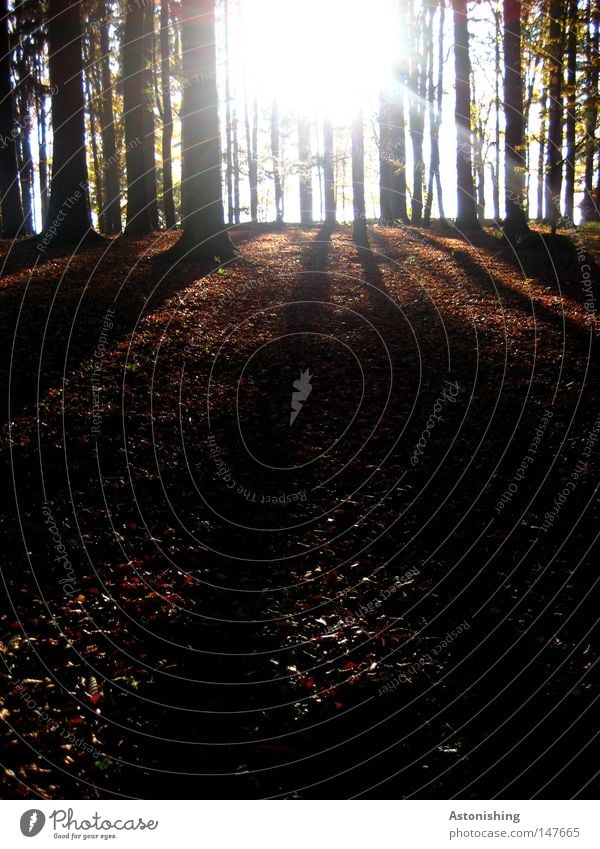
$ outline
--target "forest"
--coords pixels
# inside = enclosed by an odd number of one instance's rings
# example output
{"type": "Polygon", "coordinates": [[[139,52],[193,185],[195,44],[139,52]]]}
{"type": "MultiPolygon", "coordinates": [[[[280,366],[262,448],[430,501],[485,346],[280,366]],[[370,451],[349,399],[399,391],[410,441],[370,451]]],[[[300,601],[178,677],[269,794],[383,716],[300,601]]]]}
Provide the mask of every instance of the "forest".
{"type": "Polygon", "coordinates": [[[596,330],[600,244],[600,0],[175,0],[0,0],[0,289],[2,528],[0,603],[0,799],[164,799],[167,792],[183,799],[598,798],[600,779],[591,751],[598,732],[598,559],[600,398],[596,330]]]}

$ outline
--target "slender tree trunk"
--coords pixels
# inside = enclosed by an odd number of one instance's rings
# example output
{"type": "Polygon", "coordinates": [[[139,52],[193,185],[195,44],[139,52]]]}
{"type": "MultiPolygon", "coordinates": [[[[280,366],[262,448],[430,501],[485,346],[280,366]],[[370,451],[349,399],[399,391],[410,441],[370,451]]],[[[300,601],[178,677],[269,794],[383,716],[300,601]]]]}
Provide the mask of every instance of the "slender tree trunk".
{"type": "Polygon", "coordinates": [[[542,96],[538,150],[538,171],[537,194],[537,210],[536,219],[540,224],[544,218],[544,194],[545,152],[546,127],[547,123],[547,98],[545,92],[542,96]]]}
{"type": "MultiPolygon", "coordinates": [[[[89,128],[88,137],[91,143],[92,165],[94,179],[96,212],[98,221],[98,230],[102,233],[106,233],[105,218],[104,189],[103,175],[101,170],[96,127],[96,113],[94,99],[92,75],[93,59],[90,53],[90,46],[89,41],[84,49],[84,82],[87,107],[89,128]]],[[[92,207],[93,196],[90,190],[90,203],[92,207]]]]}
{"type": "Polygon", "coordinates": [[[52,175],[48,216],[49,228],[45,236],[60,241],[70,241],[79,239],[91,229],[88,175],[86,159],[84,109],[81,6],[79,0],[49,0],[48,15],[48,47],[51,83],[53,87],[52,104],[53,142],[52,175]],[[54,225],[56,233],[49,232],[54,225]]]}
{"type": "Polygon", "coordinates": [[[546,218],[554,233],[561,217],[562,155],[562,131],[563,115],[562,94],[564,45],[563,6],[561,0],[550,0],[547,54],[548,78],[548,126],[545,192],[546,218]]]}
{"type": "Polygon", "coordinates": [[[253,223],[258,222],[258,172],[257,147],[257,102],[255,96],[253,100],[252,118],[251,120],[247,93],[246,91],[245,96],[245,123],[248,166],[249,189],[250,199],[250,216],[253,223]]]}
{"type": "Polygon", "coordinates": [[[162,146],[163,170],[163,205],[166,229],[174,228],[176,223],[175,207],[173,195],[172,144],[173,128],[173,118],[171,96],[170,63],[170,27],[169,0],[161,0],[160,17],[161,82],[163,107],[162,146]]]}
{"type": "Polygon", "coordinates": [[[424,174],[423,141],[425,114],[425,81],[424,64],[421,47],[422,43],[424,25],[423,16],[419,15],[417,19],[413,21],[413,36],[415,44],[409,78],[410,99],[409,122],[413,156],[413,186],[411,210],[411,221],[414,226],[421,226],[423,218],[423,182],[424,174]]]}
{"type": "Polygon", "coordinates": [[[37,106],[38,140],[38,165],[40,189],[40,200],[41,222],[42,231],[47,227],[47,220],[49,196],[49,173],[47,149],[47,130],[48,116],[46,106],[46,93],[41,82],[41,72],[40,74],[40,83],[38,91],[37,106]]]}
{"type": "Polygon", "coordinates": [[[479,230],[480,226],[477,217],[475,192],[473,176],[471,130],[471,102],[469,40],[466,0],[453,0],[455,50],[455,120],[457,132],[457,214],[456,225],[461,230],[479,230]]]}
{"type": "Polygon", "coordinates": [[[568,15],[567,58],[566,100],[565,135],[566,148],[565,167],[565,216],[568,222],[574,222],[575,171],[576,141],[576,86],[577,64],[577,35],[578,19],[577,0],[569,0],[568,15]]]}
{"type": "Polygon", "coordinates": [[[333,226],[336,222],[336,193],[334,159],[334,134],[332,121],[326,116],[323,123],[324,155],[323,153],[324,171],[325,216],[325,223],[333,226]]]}
{"type": "Polygon", "coordinates": [[[353,234],[354,242],[360,246],[367,246],[366,210],[365,199],[364,145],[364,124],[362,108],[357,114],[352,124],[351,135],[352,184],[354,213],[353,218],[353,234]]]}
{"type": "Polygon", "coordinates": [[[26,235],[22,232],[23,222],[23,211],[20,194],[16,141],[17,130],[13,113],[13,86],[11,78],[10,46],[8,20],[8,0],[1,0],[0,5],[0,210],[2,218],[2,237],[13,238],[19,235],[26,235]]]}
{"type": "Polygon", "coordinates": [[[240,225],[241,204],[240,183],[240,154],[238,128],[237,108],[234,103],[232,110],[232,136],[233,158],[233,181],[234,203],[234,223],[240,225]]]}
{"type": "Polygon", "coordinates": [[[109,29],[109,21],[102,21],[100,28],[100,38],[102,93],[100,104],[101,112],[101,132],[104,163],[106,200],[106,232],[111,235],[120,234],[122,226],[120,200],[120,171],[114,119],[113,88],[110,64],[109,29]]]}
{"type": "Polygon", "coordinates": [[[122,52],[124,80],[123,84],[127,189],[127,215],[126,234],[144,234],[158,229],[158,213],[155,153],[155,133],[152,89],[153,43],[154,24],[153,19],[153,9],[143,5],[133,3],[128,5],[125,23],[125,34],[122,52]]]}
{"type": "Polygon", "coordinates": [[[274,184],[275,208],[275,217],[276,223],[281,224],[283,221],[283,190],[281,174],[281,163],[279,115],[279,106],[277,96],[273,100],[271,112],[271,148],[274,184]]]}
{"type": "Polygon", "coordinates": [[[500,52],[501,44],[501,23],[499,10],[495,10],[494,14],[495,26],[495,121],[494,148],[493,187],[493,197],[494,219],[499,225],[501,219],[500,204],[500,180],[501,158],[500,121],[500,87],[502,75],[500,52]]]}
{"type": "Polygon", "coordinates": [[[598,57],[600,53],[600,0],[588,0],[586,15],[586,90],[584,110],[585,147],[584,162],[584,196],[582,206],[582,221],[587,222],[600,220],[600,209],[594,203],[594,162],[596,147],[595,137],[598,119],[598,96],[599,66],[598,57]]]}
{"type": "Polygon", "coordinates": [[[230,40],[229,0],[224,0],[223,5],[223,12],[224,18],[223,22],[225,42],[225,107],[226,111],[225,124],[226,150],[226,177],[228,222],[231,226],[234,222],[233,176],[232,120],[231,113],[232,102],[231,89],[230,40]]]}
{"type": "Polygon", "coordinates": [[[503,229],[509,236],[516,236],[529,231],[524,205],[525,198],[524,115],[521,45],[521,0],[503,0],[504,20],[504,98],[505,128],[505,200],[506,216],[503,229]]]}
{"type": "Polygon", "coordinates": [[[221,142],[218,105],[215,13],[214,0],[182,0],[183,79],[184,85],[182,112],[182,157],[183,233],[177,248],[188,257],[218,257],[221,262],[232,259],[237,253],[225,229],[223,203],[223,186],[221,170],[221,142]]]}
{"type": "Polygon", "coordinates": [[[300,220],[303,225],[312,225],[313,219],[312,163],[311,158],[310,124],[305,117],[301,116],[298,122],[299,177],[300,191],[300,220]]]}

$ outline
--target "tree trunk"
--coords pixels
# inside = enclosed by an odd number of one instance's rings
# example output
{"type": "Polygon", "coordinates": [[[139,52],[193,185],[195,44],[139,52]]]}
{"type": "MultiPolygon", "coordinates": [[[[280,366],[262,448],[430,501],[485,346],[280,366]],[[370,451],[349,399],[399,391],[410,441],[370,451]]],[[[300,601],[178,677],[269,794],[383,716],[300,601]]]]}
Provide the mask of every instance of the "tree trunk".
{"type": "Polygon", "coordinates": [[[547,121],[547,99],[545,93],[542,96],[541,111],[539,137],[538,164],[537,201],[537,210],[536,219],[540,224],[544,218],[544,174],[545,152],[546,127],[547,121]]]}
{"type": "Polygon", "coordinates": [[[419,15],[417,19],[413,21],[413,31],[414,47],[409,78],[410,101],[409,114],[409,123],[413,157],[413,185],[411,211],[411,223],[416,226],[421,226],[423,217],[423,183],[424,171],[423,148],[423,138],[425,115],[425,83],[424,62],[421,54],[422,32],[424,25],[423,16],[419,15]]]}
{"type": "Polygon", "coordinates": [[[500,87],[502,75],[500,54],[501,38],[501,23],[499,10],[494,10],[495,30],[495,119],[494,151],[493,182],[493,198],[494,218],[495,222],[500,223],[501,216],[500,207],[500,180],[501,158],[500,123],[500,87]]]}
{"type": "Polygon", "coordinates": [[[364,125],[362,108],[360,109],[352,124],[351,131],[351,150],[352,172],[353,206],[354,210],[353,219],[353,235],[354,241],[357,245],[366,247],[368,244],[367,239],[365,193],[364,176],[364,125]]]}
{"type": "Polygon", "coordinates": [[[158,214],[156,170],[154,150],[155,134],[152,90],[153,38],[154,27],[153,18],[153,9],[141,4],[132,3],[127,6],[124,41],[122,49],[124,82],[123,86],[127,188],[127,234],[145,234],[158,229],[158,214]]]}
{"type": "Polygon", "coordinates": [[[37,104],[38,142],[38,166],[40,189],[41,226],[44,231],[48,223],[47,222],[49,195],[49,174],[47,148],[47,131],[48,115],[46,107],[46,92],[44,87],[41,82],[42,76],[42,69],[40,68],[37,104]]]}
{"type": "Polygon", "coordinates": [[[274,186],[275,204],[275,217],[276,223],[281,224],[283,221],[283,188],[281,174],[281,163],[279,115],[279,106],[277,96],[273,100],[271,114],[271,146],[274,186]]]}
{"type": "MultiPolygon", "coordinates": [[[[91,146],[92,164],[94,179],[96,212],[98,221],[98,230],[102,233],[106,233],[105,218],[104,189],[103,175],[101,170],[96,129],[96,113],[94,99],[92,76],[93,61],[89,41],[84,50],[84,85],[87,102],[87,108],[89,128],[88,136],[91,146]]],[[[93,207],[92,194],[90,190],[90,203],[93,207]]]]}
{"type": "Polygon", "coordinates": [[[163,206],[166,229],[172,229],[176,224],[175,206],[173,195],[172,153],[173,119],[171,97],[170,66],[170,33],[169,0],[161,0],[160,17],[161,82],[163,105],[162,147],[163,169],[163,206]]]}
{"type": "Polygon", "coordinates": [[[472,163],[470,70],[469,39],[466,0],[453,0],[454,23],[455,93],[455,119],[457,135],[457,214],[456,225],[461,230],[480,230],[477,215],[472,163]]]}
{"type": "Polygon", "coordinates": [[[223,21],[225,45],[225,107],[226,111],[225,124],[226,152],[226,175],[228,222],[230,226],[234,223],[233,175],[232,121],[232,110],[230,52],[229,0],[223,0],[223,21]]]}
{"type": "Polygon", "coordinates": [[[312,163],[311,158],[310,125],[306,118],[300,117],[298,124],[299,179],[300,203],[300,220],[303,225],[312,225],[313,219],[312,163]]]}
{"type": "Polygon", "coordinates": [[[548,125],[545,194],[546,218],[554,233],[561,217],[562,157],[562,125],[563,117],[562,94],[563,60],[564,50],[563,5],[561,0],[551,0],[548,13],[549,17],[547,53],[548,77],[548,125]]]}
{"type": "Polygon", "coordinates": [[[234,203],[234,223],[240,225],[241,204],[240,195],[240,162],[239,143],[238,128],[237,109],[234,103],[232,110],[232,135],[233,157],[233,181],[234,203]]]}
{"type": "Polygon", "coordinates": [[[565,215],[569,227],[573,227],[574,217],[575,171],[576,141],[576,86],[577,64],[577,33],[578,19],[577,0],[570,0],[568,12],[566,100],[565,137],[566,146],[565,167],[565,215]]]}
{"type": "Polygon", "coordinates": [[[183,25],[182,29],[184,89],[182,111],[182,179],[183,233],[178,245],[179,251],[190,257],[214,257],[223,262],[232,259],[237,253],[225,229],[223,203],[223,190],[221,168],[221,143],[218,108],[215,13],[214,0],[182,0],[183,25]]]}
{"type": "Polygon", "coordinates": [[[443,0],[439,4],[437,85],[434,84],[433,22],[435,10],[431,7],[428,34],[428,93],[430,140],[430,161],[429,176],[423,220],[426,227],[430,225],[433,203],[434,185],[438,194],[438,206],[440,219],[444,218],[441,190],[440,167],[439,133],[441,122],[441,110],[443,98],[444,32],[445,6],[443,0]]]}
{"type": "Polygon", "coordinates": [[[106,232],[111,235],[119,234],[122,228],[120,201],[120,179],[119,158],[117,152],[116,138],[114,118],[113,93],[110,64],[109,31],[109,25],[107,21],[103,21],[100,28],[101,71],[102,77],[101,118],[101,131],[105,176],[106,208],[106,232]]]}
{"type": "Polygon", "coordinates": [[[600,52],[600,0],[588,0],[586,28],[586,91],[584,111],[585,145],[584,174],[584,196],[581,209],[583,222],[600,221],[600,211],[594,201],[594,163],[596,148],[595,136],[597,127],[598,111],[598,95],[599,67],[598,56],[600,52]]]}
{"type": "Polygon", "coordinates": [[[524,205],[525,168],[524,147],[524,114],[521,45],[521,0],[503,0],[504,22],[503,40],[504,48],[504,96],[505,132],[505,200],[506,216],[503,230],[510,236],[516,236],[529,231],[524,205]]]}
{"type": "Polygon", "coordinates": [[[50,79],[53,89],[52,106],[53,142],[52,173],[48,217],[48,228],[44,238],[65,242],[81,239],[91,228],[91,222],[85,136],[82,45],[81,3],[76,0],[49,0],[48,15],[48,44],[50,79]],[[50,232],[54,226],[56,232],[50,232]]]}
{"type": "Polygon", "coordinates": [[[325,223],[333,226],[336,222],[336,193],[334,159],[334,134],[332,122],[328,117],[325,117],[323,123],[324,152],[323,151],[324,173],[325,215],[325,223]]]}
{"type": "Polygon", "coordinates": [[[17,129],[13,113],[13,87],[11,79],[10,49],[8,21],[8,0],[1,0],[0,9],[0,192],[2,224],[2,234],[4,238],[13,238],[19,235],[26,235],[22,233],[23,221],[23,211],[20,194],[16,141],[17,129]]]}

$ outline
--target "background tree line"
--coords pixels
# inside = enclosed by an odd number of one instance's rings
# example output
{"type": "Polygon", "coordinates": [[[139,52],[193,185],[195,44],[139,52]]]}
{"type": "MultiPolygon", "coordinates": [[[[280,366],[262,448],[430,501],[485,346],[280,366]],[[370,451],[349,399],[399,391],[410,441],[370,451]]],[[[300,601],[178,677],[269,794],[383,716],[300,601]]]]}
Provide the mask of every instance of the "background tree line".
{"type": "MultiPolygon", "coordinates": [[[[371,94],[377,108],[367,111],[357,97],[356,112],[342,124],[321,110],[294,109],[274,95],[267,103],[252,84],[246,63],[261,46],[248,42],[246,23],[253,6],[245,0],[22,0],[0,0],[0,205],[2,236],[12,238],[40,232],[58,241],[80,240],[94,228],[102,234],[144,234],[181,225],[183,249],[232,256],[227,227],[242,222],[299,220],[304,224],[353,218],[356,240],[364,238],[368,210],[388,221],[428,225],[434,216],[446,219],[444,191],[454,188],[457,227],[474,230],[486,219],[486,198],[492,198],[493,217],[515,236],[527,231],[529,219],[573,226],[579,204],[583,222],[600,220],[600,152],[597,138],[600,0],[488,0],[467,4],[466,0],[383,0],[386,26],[398,36],[389,59],[389,74],[371,94]],[[452,123],[456,151],[451,171],[440,140],[441,129],[452,123]]],[[[273,73],[277,74],[277,55],[274,50],[273,73]]]]}

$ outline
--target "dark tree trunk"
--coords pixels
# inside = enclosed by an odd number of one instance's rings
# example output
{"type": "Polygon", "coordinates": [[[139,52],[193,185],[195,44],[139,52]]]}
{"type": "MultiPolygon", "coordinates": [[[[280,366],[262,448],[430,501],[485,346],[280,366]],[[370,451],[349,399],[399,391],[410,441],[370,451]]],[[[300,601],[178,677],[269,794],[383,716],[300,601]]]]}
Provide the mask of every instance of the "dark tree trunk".
{"type": "Polygon", "coordinates": [[[271,148],[273,172],[275,204],[275,217],[278,224],[283,223],[283,187],[281,173],[280,127],[279,126],[279,105],[276,96],[273,100],[271,114],[271,148]]]}
{"type": "Polygon", "coordinates": [[[525,200],[524,113],[521,49],[521,0],[503,0],[504,20],[504,96],[505,132],[505,198],[506,216],[503,230],[512,237],[529,231],[524,205],[525,200]]]}
{"type": "Polygon", "coordinates": [[[493,197],[494,219],[499,225],[501,216],[500,209],[500,171],[501,167],[500,120],[500,86],[502,77],[500,52],[501,40],[501,23],[499,10],[494,10],[495,30],[495,105],[494,166],[492,167],[493,177],[493,197]]]}
{"type": "Polygon", "coordinates": [[[561,217],[562,159],[562,136],[563,113],[562,95],[564,43],[563,6],[562,0],[551,0],[548,13],[549,17],[547,54],[548,76],[548,125],[545,194],[546,218],[554,233],[561,217]]]}
{"type": "MultiPolygon", "coordinates": [[[[84,83],[87,106],[89,126],[88,138],[91,144],[92,164],[94,179],[93,184],[95,188],[95,204],[98,223],[98,230],[102,233],[106,233],[104,193],[104,182],[100,164],[96,123],[96,115],[92,76],[92,72],[94,59],[91,54],[89,41],[84,50],[84,83]]],[[[90,203],[93,208],[93,196],[90,190],[90,203]]]]}
{"type": "Polygon", "coordinates": [[[584,196],[582,206],[582,221],[587,222],[600,220],[600,211],[594,201],[594,163],[596,148],[595,136],[597,127],[598,111],[598,93],[600,42],[600,0],[588,0],[586,28],[586,91],[584,111],[585,144],[584,173],[584,196]]]}
{"type": "Polygon", "coordinates": [[[457,214],[456,225],[461,230],[477,230],[481,227],[478,222],[473,174],[471,132],[471,103],[469,39],[466,0],[453,0],[454,21],[455,93],[455,119],[457,135],[457,214]]]}
{"type": "Polygon", "coordinates": [[[323,126],[324,151],[323,152],[324,174],[325,214],[325,221],[327,225],[332,225],[336,223],[336,193],[334,159],[334,134],[332,122],[328,117],[324,117],[323,126]]]}
{"type": "Polygon", "coordinates": [[[429,61],[428,94],[430,130],[430,163],[429,178],[424,215],[424,224],[429,227],[433,204],[434,184],[437,194],[439,215],[440,219],[444,220],[444,213],[441,183],[440,166],[439,132],[441,124],[441,112],[443,96],[444,40],[445,8],[444,0],[439,3],[437,86],[434,86],[433,31],[433,20],[434,12],[432,8],[429,35],[429,61]]]}
{"type": "Polygon", "coordinates": [[[169,229],[175,227],[176,222],[175,207],[173,194],[172,153],[173,119],[171,96],[170,67],[170,33],[169,0],[161,0],[160,20],[161,83],[163,108],[162,145],[163,171],[163,206],[165,221],[165,226],[169,229]]]}
{"type": "Polygon", "coordinates": [[[239,144],[238,127],[237,110],[234,104],[232,111],[232,136],[233,158],[233,182],[234,204],[234,224],[240,224],[241,203],[240,196],[240,159],[239,144]]]}
{"type": "Polygon", "coordinates": [[[536,219],[540,224],[544,218],[544,185],[545,151],[546,130],[547,118],[547,98],[544,92],[542,96],[541,111],[539,137],[538,164],[537,204],[537,210],[536,219]]]}
{"type": "Polygon", "coordinates": [[[234,222],[233,176],[232,120],[232,108],[230,54],[230,46],[229,0],[224,0],[223,9],[224,21],[223,21],[225,41],[225,107],[226,111],[225,124],[226,152],[226,175],[228,222],[231,226],[234,222]]]}
{"type": "Polygon", "coordinates": [[[38,144],[38,165],[40,189],[41,226],[43,231],[46,228],[47,222],[49,195],[49,174],[47,148],[47,129],[48,115],[46,107],[46,92],[41,82],[42,76],[42,70],[40,67],[38,80],[39,82],[37,102],[38,144]]]}
{"type": "Polygon", "coordinates": [[[237,253],[225,229],[223,203],[223,189],[221,169],[221,144],[218,107],[215,21],[214,0],[182,0],[183,75],[184,89],[182,112],[182,177],[183,233],[177,249],[188,257],[214,257],[223,262],[232,259],[237,253]]]}
{"type": "MultiPolygon", "coordinates": [[[[385,220],[408,222],[406,174],[406,132],[404,103],[406,80],[406,63],[404,57],[395,63],[392,75],[391,90],[381,94],[379,116],[380,144],[380,203],[381,215],[385,220]]],[[[405,24],[405,18],[398,23],[401,30],[405,24]]],[[[402,9],[399,13],[405,15],[402,9]]]]}
{"type": "Polygon", "coordinates": [[[565,215],[569,227],[573,227],[574,217],[575,174],[576,140],[576,86],[577,64],[577,33],[578,19],[577,0],[570,0],[568,12],[567,62],[565,135],[566,148],[565,165],[565,215]]]}
{"type": "Polygon", "coordinates": [[[101,114],[101,131],[105,176],[106,208],[106,232],[111,235],[119,234],[122,228],[120,201],[120,173],[115,130],[112,82],[110,64],[109,33],[109,23],[105,21],[101,23],[100,34],[101,65],[102,83],[101,114]]]}
{"type": "Polygon", "coordinates": [[[2,223],[2,234],[4,238],[12,238],[22,234],[23,214],[20,192],[16,142],[17,130],[13,112],[13,86],[11,78],[10,51],[8,20],[8,0],[1,0],[0,5],[0,191],[2,223]]]}
{"type": "Polygon", "coordinates": [[[298,122],[299,179],[300,203],[300,220],[303,225],[312,225],[313,219],[312,163],[311,158],[310,125],[306,118],[301,117],[298,122]]]}
{"type": "Polygon", "coordinates": [[[421,49],[422,39],[422,30],[424,26],[423,16],[419,15],[417,19],[413,21],[413,36],[414,42],[413,57],[409,77],[410,102],[409,115],[409,123],[413,157],[413,185],[411,211],[411,221],[414,226],[421,226],[423,218],[423,190],[424,168],[423,152],[425,112],[426,82],[423,57],[421,49]]]}
{"type": "Polygon", "coordinates": [[[52,174],[46,238],[66,242],[81,239],[91,228],[88,176],[86,157],[84,108],[82,41],[81,4],[78,0],[49,0],[48,15],[48,42],[50,81],[53,87],[52,103],[53,145],[52,174]],[[57,232],[50,232],[53,226],[57,232]]]}
{"type": "Polygon", "coordinates": [[[156,170],[154,150],[155,135],[152,88],[153,42],[153,8],[133,3],[128,5],[125,23],[125,34],[122,52],[124,80],[123,84],[127,191],[127,215],[126,234],[145,234],[158,229],[158,214],[156,170]]]}
{"type": "Polygon", "coordinates": [[[363,113],[361,108],[352,123],[351,134],[352,185],[353,193],[353,237],[356,244],[360,246],[367,246],[366,211],[365,199],[364,144],[364,130],[363,113]]]}

